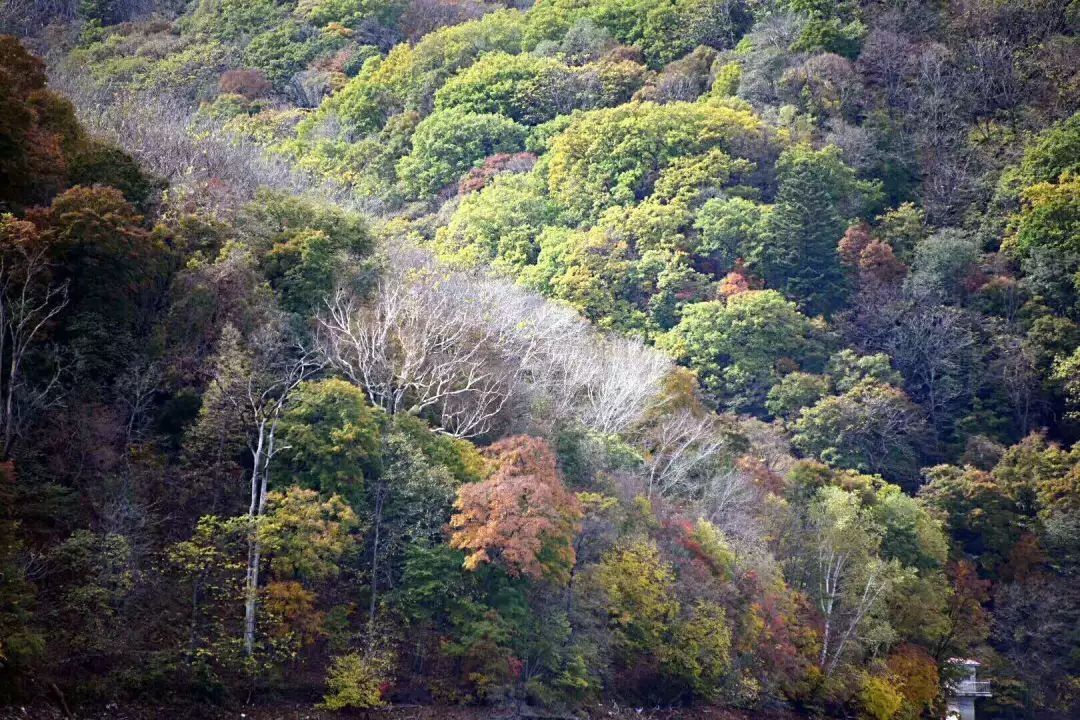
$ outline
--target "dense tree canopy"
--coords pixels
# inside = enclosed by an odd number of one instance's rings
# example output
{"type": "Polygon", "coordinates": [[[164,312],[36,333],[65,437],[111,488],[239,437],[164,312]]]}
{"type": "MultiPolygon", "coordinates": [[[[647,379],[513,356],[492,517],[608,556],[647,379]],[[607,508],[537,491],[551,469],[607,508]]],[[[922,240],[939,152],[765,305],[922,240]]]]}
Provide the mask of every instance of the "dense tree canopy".
{"type": "Polygon", "coordinates": [[[1080,87],[1076,58],[1077,3],[1058,0],[881,3],[809,0],[267,0],[9,2],[0,5],[0,25],[48,58],[48,67],[10,35],[0,40],[0,700],[40,714],[127,713],[126,703],[189,705],[147,712],[177,717],[282,701],[301,714],[404,705],[483,705],[518,714],[564,716],[658,707],[756,717],[768,715],[906,720],[943,716],[957,657],[977,658],[994,695],[978,700],[979,717],[1013,720],[1078,716],[1080,528],[1080,87]]]}

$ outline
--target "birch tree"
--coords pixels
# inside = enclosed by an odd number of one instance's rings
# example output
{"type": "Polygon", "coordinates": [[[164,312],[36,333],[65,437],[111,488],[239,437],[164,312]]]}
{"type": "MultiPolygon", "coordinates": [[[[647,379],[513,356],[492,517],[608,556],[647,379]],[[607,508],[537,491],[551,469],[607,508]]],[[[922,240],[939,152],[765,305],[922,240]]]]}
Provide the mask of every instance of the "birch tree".
{"type": "Polygon", "coordinates": [[[13,219],[9,214],[0,218],[0,364],[0,392],[3,404],[0,416],[2,427],[2,447],[0,459],[7,459],[24,423],[31,411],[42,409],[56,389],[60,376],[59,369],[47,376],[35,388],[29,385],[25,376],[25,360],[43,341],[48,326],[62,311],[68,302],[67,283],[52,282],[46,247],[32,223],[13,219]]]}
{"type": "Polygon", "coordinates": [[[889,640],[892,631],[887,622],[875,616],[886,594],[901,572],[899,563],[883,561],[877,554],[881,534],[868,518],[855,494],[835,487],[825,487],[820,491],[809,512],[806,585],[822,618],[821,648],[817,662],[826,676],[831,676],[856,646],[860,648],[889,640]]]}
{"type": "Polygon", "coordinates": [[[716,416],[709,414],[697,414],[687,408],[662,415],[645,434],[643,441],[647,479],[646,495],[651,498],[655,494],[662,497],[679,496],[697,496],[705,489],[713,475],[724,473],[724,459],[730,460],[731,436],[722,430],[716,416]]]}
{"type": "Polygon", "coordinates": [[[248,546],[244,588],[244,603],[245,611],[243,641],[245,653],[250,657],[254,651],[262,546],[258,526],[266,511],[271,461],[284,447],[277,444],[277,433],[284,408],[296,388],[322,366],[314,352],[300,346],[290,346],[276,328],[268,328],[249,338],[245,338],[229,324],[223,331],[216,363],[213,370],[212,389],[219,397],[230,405],[247,430],[248,448],[251,455],[248,546]]]}

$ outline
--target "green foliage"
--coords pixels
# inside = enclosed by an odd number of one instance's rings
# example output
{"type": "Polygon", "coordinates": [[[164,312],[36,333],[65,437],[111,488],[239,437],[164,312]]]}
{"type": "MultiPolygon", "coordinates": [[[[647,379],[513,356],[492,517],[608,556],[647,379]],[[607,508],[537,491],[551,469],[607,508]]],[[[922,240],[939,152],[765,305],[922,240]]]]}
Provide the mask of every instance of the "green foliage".
{"type": "Polygon", "coordinates": [[[948,557],[948,540],[940,522],[932,517],[917,500],[905,494],[896,485],[884,485],[877,493],[871,513],[883,531],[881,551],[885,559],[896,559],[905,566],[926,570],[942,569],[948,557]]]}
{"type": "Polygon", "coordinates": [[[901,375],[892,368],[890,357],[883,352],[872,355],[859,355],[850,349],[845,349],[829,358],[826,370],[831,379],[833,386],[838,393],[846,393],[864,380],[872,380],[879,383],[900,386],[902,379],[901,375]]]}
{"type": "Polygon", "coordinates": [[[465,196],[448,224],[437,231],[436,246],[441,255],[468,266],[488,264],[519,271],[535,263],[540,252],[539,234],[555,217],[550,201],[545,197],[541,180],[532,174],[506,174],[498,177],[489,185],[474,193],[465,196]]]}
{"type": "Polygon", "coordinates": [[[552,140],[548,164],[548,183],[551,196],[575,220],[595,219],[607,207],[630,204],[650,194],[658,172],[679,157],[703,153],[715,147],[738,155],[737,149],[762,138],[764,132],[759,120],[746,108],[739,105],[674,103],[662,106],[651,103],[632,103],[614,108],[591,111],[577,116],[565,130],[552,140]]]}
{"type": "Polygon", "coordinates": [[[353,539],[350,534],[357,522],[356,514],[339,496],[334,495],[323,501],[315,491],[291,486],[282,492],[269,493],[267,504],[267,512],[259,521],[257,531],[263,547],[270,557],[270,567],[278,579],[295,578],[311,581],[323,580],[340,572],[340,558],[350,549],[353,539]]]}
{"type": "Polygon", "coordinates": [[[1032,284],[1060,309],[1074,311],[1079,293],[1078,278],[1080,274],[1080,245],[1076,242],[1080,234],[1080,176],[1063,174],[1058,183],[1040,183],[1027,188],[1022,192],[1023,208],[1015,219],[1015,234],[1011,239],[1032,278],[1032,284]]]}
{"type": "Polygon", "coordinates": [[[49,606],[50,621],[62,627],[66,643],[73,651],[108,654],[114,650],[110,640],[117,631],[121,608],[135,586],[136,577],[131,569],[131,544],[125,536],[112,533],[97,533],[80,528],[49,551],[50,582],[55,586],[55,602],[49,606]]]}
{"type": "Polygon", "coordinates": [[[666,632],[678,615],[679,603],[671,593],[674,575],[670,565],[662,561],[655,545],[642,541],[638,541],[606,554],[597,571],[597,580],[606,595],[608,610],[620,652],[630,655],[649,653],[663,646],[666,632]]]}
{"type": "Polygon", "coordinates": [[[516,11],[504,10],[486,14],[481,18],[442,28],[427,35],[416,45],[401,44],[394,47],[384,58],[374,57],[368,60],[359,74],[322,106],[305,128],[312,130],[322,121],[334,116],[340,123],[342,134],[349,139],[369,134],[382,126],[388,117],[402,111],[430,109],[434,92],[458,71],[474,62],[482,53],[500,50],[516,54],[520,49],[522,24],[522,14],[516,11]]]}
{"type": "Polygon", "coordinates": [[[360,26],[364,21],[373,20],[386,25],[391,25],[396,21],[405,5],[398,0],[301,0],[297,4],[295,14],[319,26],[336,23],[352,28],[360,26]]]}
{"type": "Polygon", "coordinates": [[[431,464],[445,468],[456,484],[481,481],[490,471],[488,464],[475,445],[468,441],[432,431],[422,419],[406,414],[394,416],[395,427],[401,431],[408,440],[409,444],[419,450],[431,464]]]}
{"type": "Polygon", "coordinates": [[[731,297],[726,302],[712,301],[688,305],[679,324],[662,340],[662,345],[695,370],[703,385],[735,407],[753,407],[761,404],[770,388],[781,378],[784,362],[796,365],[814,355],[814,330],[811,322],[775,290],[745,292],[731,297]]]}
{"type": "Polygon", "coordinates": [[[560,39],[575,27],[580,27],[583,20],[605,30],[618,41],[641,48],[652,66],[657,67],[677,58],[702,43],[719,47],[732,46],[749,25],[751,19],[747,5],[741,2],[717,3],[688,0],[673,2],[662,0],[608,0],[587,3],[580,0],[546,0],[538,3],[529,14],[525,38],[527,47],[533,47],[542,41],[560,39]]]}
{"type": "Polygon", "coordinates": [[[360,256],[369,251],[373,243],[366,221],[361,215],[328,205],[265,190],[244,210],[244,230],[272,287],[280,294],[284,309],[306,316],[319,310],[345,273],[356,270],[360,256]]]}
{"type": "Polygon", "coordinates": [[[272,0],[200,0],[190,19],[191,29],[210,34],[221,40],[237,40],[243,38],[249,39],[273,28],[285,19],[288,11],[286,5],[272,0]]]}
{"type": "Polygon", "coordinates": [[[1055,362],[1053,374],[1054,379],[1062,383],[1071,418],[1075,420],[1080,420],[1080,347],[1069,356],[1061,358],[1055,362]]]}
{"type": "Polygon", "coordinates": [[[285,91],[295,75],[306,67],[311,60],[321,53],[334,49],[343,43],[333,35],[313,33],[302,25],[291,22],[285,22],[251,38],[244,51],[243,59],[246,65],[262,70],[279,92],[285,91]]]}
{"type": "Polygon", "coordinates": [[[709,702],[718,702],[724,700],[724,682],[730,670],[731,631],[724,608],[708,601],[698,601],[691,609],[688,617],[680,622],[674,632],[670,655],[665,660],[665,666],[671,674],[687,683],[697,697],[709,702]]]}
{"type": "Polygon", "coordinates": [[[865,717],[871,720],[890,720],[899,712],[903,702],[903,694],[886,678],[867,675],[863,680],[859,692],[859,700],[865,717]]]}
{"type": "MultiPolygon", "coordinates": [[[[170,0],[152,18],[127,21],[138,3],[86,2],[74,51],[56,45],[50,70],[87,105],[96,135],[124,137],[130,157],[81,129],[71,104],[46,90],[44,66],[9,38],[0,39],[0,337],[0,429],[14,436],[0,479],[0,694],[5,702],[118,702],[145,697],[228,703],[269,692],[294,695],[302,679],[328,675],[324,708],[370,710],[392,700],[527,705],[567,716],[596,703],[737,706],[749,714],[784,705],[815,715],[908,719],[936,711],[940,657],[979,657],[994,683],[993,714],[1076,716],[1080,482],[1074,413],[1078,400],[1077,87],[1071,54],[1076,14],[1046,3],[965,3],[908,8],[903,23],[875,4],[818,0],[542,0],[521,11],[468,2],[200,0],[183,8],[170,0]],[[466,335],[442,345],[444,324],[394,326],[393,348],[376,332],[354,349],[376,365],[384,350],[435,376],[466,347],[472,371],[505,383],[510,397],[478,447],[406,414],[386,418],[330,364],[287,391],[281,386],[296,348],[267,345],[279,330],[320,349],[328,294],[353,293],[356,329],[370,330],[380,293],[409,290],[375,282],[384,263],[399,283],[486,282],[489,269],[576,311],[603,332],[633,336],[675,357],[685,369],[614,337],[582,350],[558,346],[562,314],[498,288],[516,307],[484,309],[466,335]],[[291,395],[270,421],[275,432],[264,513],[249,517],[251,389],[291,395]],[[260,551],[255,644],[244,651],[246,585],[255,548],[260,551]],[[411,272],[414,242],[461,267],[411,272]],[[23,302],[57,287],[57,313],[40,323],[23,302]],[[388,251],[373,259],[374,237],[360,214],[333,209],[336,199],[370,214],[388,251]],[[264,183],[335,197],[327,204],[256,189],[264,183]],[[140,172],[133,155],[169,172],[169,188],[140,172]],[[140,127],[159,99],[167,111],[149,132],[140,127]],[[23,356],[19,328],[38,328],[23,356]],[[222,167],[211,151],[235,140],[222,167]],[[622,432],[599,432],[617,414],[622,432]],[[507,321],[528,308],[527,327],[507,321]]],[[[452,374],[446,388],[464,406],[477,397],[452,374]]],[[[22,31],[46,26],[36,12],[9,20],[22,31]]]]}
{"type": "Polygon", "coordinates": [[[925,212],[912,203],[903,203],[898,207],[888,211],[876,219],[879,231],[882,237],[893,249],[897,257],[905,262],[909,262],[915,248],[927,234],[925,212]]]}
{"type": "Polygon", "coordinates": [[[767,283],[797,300],[801,308],[809,314],[828,313],[840,306],[846,292],[846,280],[838,261],[836,247],[850,220],[872,209],[880,193],[879,185],[858,180],[853,170],[843,163],[838,149],[831,146],[819,151],[801,146],[784,151],[777,163],[779,186],[775,204],[769,215],[765,241],[749,255],[754,267],[759,268],[767,283]]]}
{"type": "Polygon", "coordinates": [[[867,29],[862,23],[855,21],[846,24],[837,18],[824,19],[814,18],[807,23],[799,37],[791,47],[793,52],[830,52],[851,59],[858,56],[862,39],[867,29]]]}
{"type": "Polygon", "coordinates": [[[321,381],[304,383],[295,392],[290,406],[281,419],[280,432],[284,448],[284,461],[293,468],[291,478],[302,485],[326,493],[337,493],[354,502],[360,495],[367,477],[378,471],[380,451],[380,423],[378,414],[370,405],[362,389],[336,378],[321,381]]]}
{"type": "Polygon", "coordinates": [[[577,92],[575,74],[566,65],[554,59],[524,54],[513,55],[503,52],[493,52],[480,57],[476,62],[447,81],[435,94],[435,110],[454,108],[477,114],[500,114],[527,125],[538,124],[570,111],[577,105],[577,92]]]}
{"type": "Polygon", "coordinates": [[[719,97],[732,97],[736,95],[741,77],[742,73],[742,67],[736,62],[728,62],[719,67],[716,73],[711,90],[712,94],[719,97]]]}
{"type": "Polygon", "coordinates": [[[1062,175],[1069,174],[1075,176],[1080,173],[1080,113],[1077,113],[1042,132],[1025,148],[1024,155],[1019,167],[1019,178],[1024,185],[1058,182],[1062,175]]]}
{"type": "Polygon", "coordinates": [[[773,415],[788,420],[794,419],[802,409],[812,406],[830,391],[829,379],[824,376],[800,372],[793,372],[786,375],[769,390],[765,404],[766,409],[773,415]]]}
{"type": "Polygon", "coordinates": [[[714,198],[705,202],[696,216],[694,226],[698,233],[698,240],[693,249],[695,254],[716,263],[717,272],[731,269],[739,258],[749,258],[763,246],[769,208],[740,197],[714,198]]]}
{"type": "Polygon", "coordinates": [[[382,686],[389,681],[389,674],[393,664],[392,658],[384,656],[362,655],[358,653],[351,653],[335,657],[328,672],[326,683],[328,691],[320,707],[335,711],[351,708],[360,709],[381,708],[386,704],[382,697],[382,686]]]}
{"type": "Polygon", "coordinates": [[[915,248],[911,274],[907,281],[909,286],[915,293],[933,296],[943,299],[955,298],[963,292],[963,281],[979,257],[979,249],[974,239],[959,231],[946,231],[926,237],[915,248]]]}
{"type": "Polygon", "coordinates": [[[16,514],[16,480],[13,462],[0,465],[0,512],[0,609],[0,662],[16,668],[30,664],[45,648],[45,636],[34,623],[34,609],[37,589],[29,582],[25,569],[18,564],[24,548],[19,524],[14,518],[16,514]]]}
{"type": "Polygon", "coordinates": [[[902,390],[871,380],[864,380],[841,395],[827,397],[804,411],[794,425],[794,442],[803,451],[839,467],[881,474],[894,481],[911,483],[917,474],[920,451],[927,429],[919,408],[911,402],[902,390]]]}
{"type": "Polygon", "coordinates": [[[994,475],[971,468],[963,469],[939,465],[927,472],[929,482],[920,489],[919,495],[944,519],[955,542],[967,552],[979,558],[979,563],[990,572],[994,571],[1004,563],[1008,551],[1018,540],[1022,530],[1018,515],[1019,508],[1015,498],[994,475]]]}
{"type": "Polygon", "coordinates": [[[397,170],[400,184],[409,197],[427,198],[458,179],[479,160],[494,154],[520,151],[524,148],[525,129],[520,125],[500,115],[471,113],[460,109],[449,109],[433,113],[419,124],[413,136],[411,152],[398,163],[397,170]]]}
{"type": "Polygon", "coordinates": [[[68,176],[70,184],[89,186],[97,184],[110,186],[121,191],[126,199],[142,212],[147,210],[155,192],[163,188],[161,184],[143,173],[139,166],[131,156],[119,149],[96,140],[88,139],[78,145],[68,162],[68,176]]]}

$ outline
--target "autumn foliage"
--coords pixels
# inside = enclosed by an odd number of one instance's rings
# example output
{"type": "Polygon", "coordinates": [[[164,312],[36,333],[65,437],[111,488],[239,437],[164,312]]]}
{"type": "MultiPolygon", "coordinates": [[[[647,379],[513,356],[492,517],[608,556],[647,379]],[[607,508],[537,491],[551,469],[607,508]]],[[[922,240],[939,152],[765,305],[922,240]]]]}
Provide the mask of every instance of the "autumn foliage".
{"type": "Polygon", "coordinates": [[[575,553],[571,542],[582,515],[578,500],[564,486],[557,469],[555,455],[546,441],[532,436],[512,436],[492,445],[484,452],[494,466],[493,474],[483,482],[466,484],[459,489],[451,524],[451,547],[466,551],[465,568],[473,570],[488,562],[498,562],[513,576],[524,576],[536,579],[547,578],[557,581],[565,577],[575,562],[575,553]]]}
{"type": "Polygon", "coordinates": [[[268,96],[272,90],[272,85],[262,71],[253,69],[240,69],[224,72],[219,80],[219,91],[224,94],[234,94],[241,95],[250,100],[268,96]]]}

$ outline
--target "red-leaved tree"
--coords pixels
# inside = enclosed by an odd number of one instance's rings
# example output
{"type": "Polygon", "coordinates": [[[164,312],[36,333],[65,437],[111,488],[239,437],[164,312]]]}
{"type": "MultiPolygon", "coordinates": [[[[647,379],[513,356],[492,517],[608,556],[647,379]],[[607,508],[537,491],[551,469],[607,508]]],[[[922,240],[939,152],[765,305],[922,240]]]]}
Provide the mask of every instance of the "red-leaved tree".
{"type": "Polygon", "coordinates": [[[497,562],[512,576],[525,576],[535,579],[547,578],[557,582],[565,581],[575,561],[572,541],[582,517],[582,512],[576,496],[565,488],[557,471],[555,455],[547,442],[539,438],[521,435],[503,439],[485,450],[485,455],[492,460],[495,470],[484,482],[466,484],[459,489],[451,524],[451,546],[468,552],[464,566],[471,571],[488,562],[497,562]]]}

